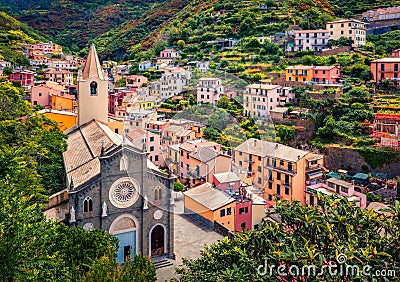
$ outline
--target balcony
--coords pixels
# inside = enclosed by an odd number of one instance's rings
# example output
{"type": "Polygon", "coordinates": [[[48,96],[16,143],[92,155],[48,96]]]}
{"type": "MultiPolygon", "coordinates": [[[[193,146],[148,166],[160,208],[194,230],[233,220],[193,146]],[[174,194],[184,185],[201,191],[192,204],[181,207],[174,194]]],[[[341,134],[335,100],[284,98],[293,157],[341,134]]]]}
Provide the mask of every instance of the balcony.
{"type": "Polygon", "coordinates": [[[314,165],[306,166],[305,170],[307,171],[311,171],[315,170],[320,169],[322,168],[321,164],[316,164],[318,165],[314,165]]]}
{"type": "Polygon", "coordinates": [[[265,168],[279,172],[293,176],[295,176],[297,173],[295,171],[275,166],[272,166],[267,164],[265,167],[265,168]]]}
{"type": "Polygon", "coordinates": [[[290,187],[290,183],[288,183],[285,182],[281,184],[286,187],[290,187]]]}
{"type": "Polygon", "coordinates": [[[254,160],[250,159],[245,159],[244,162],[253,163],[254,163],[254,160]]]}

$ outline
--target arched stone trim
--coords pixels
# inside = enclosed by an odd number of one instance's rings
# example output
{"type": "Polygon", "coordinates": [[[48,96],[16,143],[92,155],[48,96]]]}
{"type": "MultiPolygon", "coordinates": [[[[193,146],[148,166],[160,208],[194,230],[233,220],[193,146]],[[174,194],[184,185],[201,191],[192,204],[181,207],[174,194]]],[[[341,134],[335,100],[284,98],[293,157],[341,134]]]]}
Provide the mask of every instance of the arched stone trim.
{"type": "Polygon", "coordinates": [[[152,251],[151,240],[152,239],[151,237],[153,229],[157,226],[159,226],[163,227],[164,231],[164,253],[167,253],[167,229],[165,225],[160,223],[157,223],[150,229],[148,238],[149,240],[149,255],[151,258],[151,249],[152,251]]]}
{"type": "Polygon", "coordinates": [[[140,229],[139,220],[134,216],[130,214],[125,214],[118,216],[112,223],[109,229],[109,233],[115,235],[131,231],[136,231],[136,254],[139,254],[139,249],[140,251],[139,244],[139,239],[140,229]],[[114,231],[115,228],[118,222],[124,218],[128,218],[134,221],[135,227],[133,228],[129,228],[121,230],[114,231]]]}

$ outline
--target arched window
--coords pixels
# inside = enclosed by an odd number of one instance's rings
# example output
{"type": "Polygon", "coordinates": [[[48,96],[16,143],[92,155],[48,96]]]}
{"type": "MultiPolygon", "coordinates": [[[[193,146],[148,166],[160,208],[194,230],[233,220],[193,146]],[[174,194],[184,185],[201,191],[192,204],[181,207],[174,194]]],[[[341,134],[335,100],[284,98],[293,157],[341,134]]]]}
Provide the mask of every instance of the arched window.
{"type": "Polygon", "coordinates": [[[94,96],[97,95],[97,88],[98,84],[97,83],[93,81],[93,82],[90,83],[90,95],[94,96]]]}
{"type": "Polygon", "coordinates": [[[162,194],[161,187],[156,187],[155,190],[155,200],[161,200],[162,196],[162,194]]]}
{"type": "Polygon", "coordinates": [[[84,209],[84,213],[91,212],[93,211],[93,202],[91,198],[90,197],[86,197],[83,202],[84,209]]]}
{"type": "Polygon", "coordinates": [[[122,156],[120,160],[120,171],[124,171],[128,170],[128,157],[126,156],[122,156]]]}

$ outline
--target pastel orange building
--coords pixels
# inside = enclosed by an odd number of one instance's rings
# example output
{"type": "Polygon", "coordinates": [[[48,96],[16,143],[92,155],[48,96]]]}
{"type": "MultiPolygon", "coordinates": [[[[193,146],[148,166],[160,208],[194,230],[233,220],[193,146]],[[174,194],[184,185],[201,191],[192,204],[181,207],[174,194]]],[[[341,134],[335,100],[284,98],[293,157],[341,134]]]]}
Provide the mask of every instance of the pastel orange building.
{"type": "Polygon", "coordinates": [[[324,164],[323,155],[319,155],[311,152],[298,149],[276,143],[251,138],[234,149],[234,166],[236,171],[244,176],[245,183],[253,183],[254,187],[264,190],[264,200],[271,201],[275,197],[281,200],[286,200],[290,201],[297,200],[305,205],[305,191],[306,185],[316,184],[316,180],[322,178],[323,173],[322,169],[324,164]]]}
{"type": "Polygon", "coordinates": [[[205,183],[197,187],[184,192],[184,201],[185,213],[190,214],[191,216],[204,223],[212,229],[215,221],[231,230],[235,230],[235,211],[236,203],[235,199],[229,196],[223,191],[213,188],[211,183],[205,183]]]}
{"type": "Polygon", "coordinates": [[[379,83],[387,79],[393,80],[395,81],[399,80],[399,75],[400,71],[399,67],[400,63],[400,58],[384,58],[376,60],[375,60],[371,62],[370,67],[371,72],[373,77],[373,80],[377,83],[379,83]]]}
{"type": "Polygon", "coordinates": [[[77,124],[77,115],[74,113],[65,111],[61,111],[46,109],[45,109],[38,112],[39,114],[43,114],[48,118],[54,121],[58,122],[60,131],[64,131],[68,129],[77,124]]]}

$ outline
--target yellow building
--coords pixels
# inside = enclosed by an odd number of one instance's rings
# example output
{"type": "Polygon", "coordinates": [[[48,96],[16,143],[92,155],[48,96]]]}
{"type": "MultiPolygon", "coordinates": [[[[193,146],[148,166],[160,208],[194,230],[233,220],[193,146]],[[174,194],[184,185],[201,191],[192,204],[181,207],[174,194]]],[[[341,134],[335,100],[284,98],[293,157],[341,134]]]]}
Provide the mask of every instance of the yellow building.
{"type": "Polygon", "coordinates": [[[60,45],[53,43],[53,54],[56,55],[62,55],[63,53],[62,47],[60,45]]]}
{"type": "Polygon", "coordinates": [[[72,95],[63,96],[53,95],[51,96],[52,102],[52,110],[65,111],[65,110],[69,111],[73,111],[74,109],[74,105],[75,101],[73,97],[70,96],[72,95]]]}
{"type": "Polygon", "coordinates": [[[213,188],[211,183],[206,183],[184,192],[184,205],[185,213],[191,214],[194,217],[208,226],[213,228],[215,221],[232,231],[234,230],[235,218],[234,218],[236,202],[234,198],[230,197],[225,193],[220,190],[213,188]]]}
{"type": "Polygon", "coordinates": [[[354,43],[353,42],[353,47],[358,47],[366,44],[366,34],[365,23],[357,20],[351,19],[345,19],[326,23],[326,28],[329,33],[329,39],[336,40],[342,37],[349,38],[353,39],[354,43]]]}
{"type": "Polygon", "coordinates": [[[192,127],[192,131],[196,132],[195,133],[195,137],[199,139],[202,139],[203,138],[205,125],[203,125],[199,123],[195,123],[192,127]]]}
{"type": "Polygon", "coordinates": [[[255,187],[264,191],[264,199],[271,201],[275,197],[281,200],[298,201],[305,204],[305,191],[307,185],[314,184],[316,180],[321,178],[323,174],[323,155],[319,155],[308,151],[301,150],[280,144],[251,138],[234,149],[234,166],[239,173],[244,174],[253,183],[255,187]]]}
{"type": "Polygon", "coordinates": [[[313,72],[314,66],[291,66],[287,68],[286,69],[286,81],[311,82],[313,79],[313,72]]]}
{"type": "Polygon", "coordinates": [[[64,111],[52,110],[48,109],[44,109],[44,110],[39,111],[39,114],[43,114],[48,118],[59,123],[59,127],[60,131],[64,131],[68,129],[77,124],[77,116],[75,113],[64,111]]]}
{"type": "Polygon", "coordinates": [[[123,134],[124,126],[124,120],[122,119],[115,118],[111,118],[109,117],[108,127],[114,132],[121,135],[123,134]]]}

